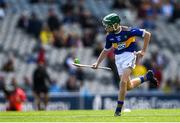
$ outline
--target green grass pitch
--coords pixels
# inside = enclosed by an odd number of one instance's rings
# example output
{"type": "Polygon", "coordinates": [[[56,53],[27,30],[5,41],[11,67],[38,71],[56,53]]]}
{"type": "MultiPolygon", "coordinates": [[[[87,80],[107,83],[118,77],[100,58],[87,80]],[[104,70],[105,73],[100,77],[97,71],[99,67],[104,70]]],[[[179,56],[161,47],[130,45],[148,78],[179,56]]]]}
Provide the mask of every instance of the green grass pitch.
{"type": "Polygon", "coordinates": [[[120,121],[129,122],[180,122],[180,109],[148,109],[146,110],[133,110],[130,112],[123,112],[121,117],[114,117],[113,114],[114,112],[111,110],[96,110],[98,111],[92,110],[77,110],[59,111],[40,111],[20,112],[0,112],[0,122],[7,122],[5,121],[12,122],[60,122],[116,122],[120,121]]]}

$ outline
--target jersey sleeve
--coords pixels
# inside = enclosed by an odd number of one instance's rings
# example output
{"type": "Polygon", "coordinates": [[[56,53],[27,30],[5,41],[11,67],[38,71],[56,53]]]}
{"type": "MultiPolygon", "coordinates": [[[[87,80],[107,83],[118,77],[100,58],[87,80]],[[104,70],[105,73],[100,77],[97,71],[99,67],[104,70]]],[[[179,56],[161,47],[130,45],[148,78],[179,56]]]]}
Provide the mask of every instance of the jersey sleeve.
{"type": "Polygon", "coordinates": [[[133,36],[144,37],[145,35],[145,29],[133,28],[130,30],[131,36],[133,36]]]}
{"type": "Polygon", "coordinates": [[[112,46],[112,42],[110,41],[109,36],[106,37],[106,41],[105,45],[104,50],[109,51],[110,50],[112,46]]]}

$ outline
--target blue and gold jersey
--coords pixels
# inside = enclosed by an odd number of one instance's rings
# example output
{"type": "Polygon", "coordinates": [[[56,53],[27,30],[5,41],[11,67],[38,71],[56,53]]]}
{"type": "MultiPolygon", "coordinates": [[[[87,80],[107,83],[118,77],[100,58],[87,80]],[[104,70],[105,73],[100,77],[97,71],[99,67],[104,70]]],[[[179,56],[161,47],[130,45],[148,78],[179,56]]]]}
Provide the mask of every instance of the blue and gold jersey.
{"type": "Polygon", "coordinates": [[[144,37],[145,33],[144,29],[132,28],[130,29],[125,29],[127,30],[123,29],[118,33],[109,33],[106,37],[106,41],[105,48],[103,49],[108,50],[112,47],[115,49],[114,53],[116,54],[120,54],[124,52],[133,52],[137,50],[136,37],[136,36],[140,37],[144,37]]]}

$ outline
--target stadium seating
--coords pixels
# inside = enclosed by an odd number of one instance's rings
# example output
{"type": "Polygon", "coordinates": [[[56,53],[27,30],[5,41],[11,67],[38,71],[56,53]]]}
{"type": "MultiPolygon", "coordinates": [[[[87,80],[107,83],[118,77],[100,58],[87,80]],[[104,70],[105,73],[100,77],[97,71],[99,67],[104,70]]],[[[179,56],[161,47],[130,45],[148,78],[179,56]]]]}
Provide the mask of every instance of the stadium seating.
{"type": "MultiPolygon", "coordinates": [[[[7,0],[7,2],[10,6],[6,11],[6,15],[4,19],[0,21],[0,52],[1,50],[0,57],[0,68],[3,64],[5,62],[6,56],[9,52],[13,52],[15,56],[15,68],[16,68],[15,72],[9,74],[5,73],[6,80],[9,82],[13,76],[16,76],[19,83],[21,83],[24,76],[32,77],[32,74],[35,67],[35,63],[27,63],[28,56],[36,55],[33,50],[37,43],[37,40],[33,37],[32,37],[21,30],[16,28],[17,19],[18,19],[22,11],[32,12],[33,10],[37,15],[42,20],[46,18],[49,7],[54,8],[55,12],[57,13],[59,18],[63,18],[63,14],[59,11],[58,5],[56,4],[49,5],[45,3],[35,4],[30,4],[25,0],[7,0]]],[[[179,33],[180,25],[180,20],[176,21],[176,23],[172,24],[168,24],[160,19],[157,19],[155,22],[157,26],[157,29],[151,30],[153,38],[152,43],[149,48],[150,54],[149,52],[146,57],[151,57],[150,53],[156,51],[157,51],[163,54],[167,57],[169,61],[163,72],[164,72],[165,80],[171,77],[172,78],[176,76],[176,74],[180,74],[180,53],[179,55],[180,49],[180,40],[179,42],[180,37],[179,33]]],[[[63,48],[59,49],[53,48],[55,47],[50,46],[46,52],[46,56],[48,63],[47,69],[50,74],[52,78],[56,79],[61,86],[64,84],[68,77],[67,73],[62,67],[64,60],[67,55],[72,49],[63,48]],[[59,65],[60,69],[56,69],[59,65]]],[[[112,84],[112,76],[111,72],[103,71],[95,73],[93,70],[85,69],[87,73],[95,75],[94,82],[88,80],[84,81],[86,82],[91,92],[98,92],[100,88],[104,92],[116,91],[112,84]],[[103,78],[107,78],[108,82],[106,83],[100,82],[97,80],[103,80],[103,78]]],[[[112,4],[112,0],[108,0],[105,2],[102,0],[85,0],[85,5],[86,9],[90,10],[99,20],[105,15],[109,13],[110,7],[112,4]]],[[[92,56],[93,48],[79,48],[74,51],[76,51],[76,55],[80,60],[83,64],[89,64],[93,63],[96,59],[92,56]]],[[[127,16],[127,20],[126,24],[131,25],[133,24],[133,17],[132,20],[128,17],[128,10],[124,10],[119,14],[123,17],[125,15],[127,16]]],[[[60,5],[65,2],[65,0],[60,1],[60,5]]],[[[106,62],[103,62],[102,66],[106,66],[106,62]]]]}

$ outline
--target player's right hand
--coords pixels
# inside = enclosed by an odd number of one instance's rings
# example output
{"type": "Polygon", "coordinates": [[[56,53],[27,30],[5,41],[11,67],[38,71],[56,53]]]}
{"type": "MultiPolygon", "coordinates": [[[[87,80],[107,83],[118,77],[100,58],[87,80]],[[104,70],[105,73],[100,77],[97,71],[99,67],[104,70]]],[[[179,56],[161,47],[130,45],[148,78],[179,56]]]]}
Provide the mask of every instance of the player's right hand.
{"type": "Polygon", "coordinates": [[[98,65],[99,64],[96,63],[92,64],[92,68],[95,69],[99,68],[98,67],[98,65]]]}

